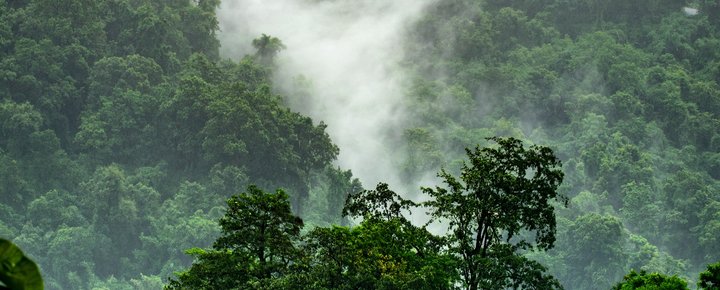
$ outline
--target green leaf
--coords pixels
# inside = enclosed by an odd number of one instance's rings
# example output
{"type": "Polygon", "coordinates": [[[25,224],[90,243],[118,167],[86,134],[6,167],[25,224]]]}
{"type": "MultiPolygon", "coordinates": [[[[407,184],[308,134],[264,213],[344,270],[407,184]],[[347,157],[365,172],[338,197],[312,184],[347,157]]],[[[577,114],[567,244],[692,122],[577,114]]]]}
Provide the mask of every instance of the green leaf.
{"type": "Polygon", "coordinates": [[[20,249],[10,241],[4,239],[0,239],[0,283],[4,284],[5,288],[0,285],[0,289],[27,290],[40,290],[44,289],[43,282],[40,272],[36,264],[24,255],[20,249]]]}

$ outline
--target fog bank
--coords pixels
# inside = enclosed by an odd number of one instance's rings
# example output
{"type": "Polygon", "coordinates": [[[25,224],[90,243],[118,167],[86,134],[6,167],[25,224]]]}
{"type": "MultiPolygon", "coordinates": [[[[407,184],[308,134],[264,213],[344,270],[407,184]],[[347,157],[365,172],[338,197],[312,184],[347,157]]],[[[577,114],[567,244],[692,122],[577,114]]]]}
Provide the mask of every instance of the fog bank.
{"type": "Polygon", "coordinates": [[[405,112],[401,105],[404,79],[397,64],[403,57],[403,36],[406,30],[432,0],[236,0],[223,2],[218,12],[223,57],[237,59],[243,55],[255,53],[250,41],[263,33],[277,37],[288,47],[277,58],[276,84],[288,97],[288,102],[293,109],[312,117],[316,122],[323,121],[328,124],[328,132],[340,149],[338,165],[345,169],[351,169],[367,188],[372,188],[379,181],[401,185],[398,166],[401,147],[399,140],[404,129],[405,112]],[[300,74],[308,81],[298,81],[300,74]]]}

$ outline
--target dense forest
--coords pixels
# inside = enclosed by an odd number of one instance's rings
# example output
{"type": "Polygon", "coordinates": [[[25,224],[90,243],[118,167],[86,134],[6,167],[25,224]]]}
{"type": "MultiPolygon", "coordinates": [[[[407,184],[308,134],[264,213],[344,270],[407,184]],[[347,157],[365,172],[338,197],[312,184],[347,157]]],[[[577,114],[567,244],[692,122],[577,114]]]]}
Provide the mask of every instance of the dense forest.
{"type": "MultiPolygon", "coordinates": [[[[0,3],[0,236],[9,239],[38,264],[47,289],[556,289],[718,289],[720,282],[720,5],[717,1],[477,0],[431,0],[403,32],[403,58],[397,63],[404,80],[402,104],[407,113],[398,134],[396,173],[405,184],[364,184],[336,161],[342,149],[331,140],[327,124],[292,110],[294,93],[279,87],[277,76],[284,51],[294,50],[270,32],[243,39],[254,51],[239,58],[222,55],[217,14],[221,0],[5,0],[0,3]],[[407,193],[394,191],[419,182],[423,187],[407,193]],[[428,171],[438,178],[426,184],[428,171]]],[[[343,0],[306,0],[308,6],[343,0]]],[[[360,156],[371,163],[376,156],[360,156]]]]}

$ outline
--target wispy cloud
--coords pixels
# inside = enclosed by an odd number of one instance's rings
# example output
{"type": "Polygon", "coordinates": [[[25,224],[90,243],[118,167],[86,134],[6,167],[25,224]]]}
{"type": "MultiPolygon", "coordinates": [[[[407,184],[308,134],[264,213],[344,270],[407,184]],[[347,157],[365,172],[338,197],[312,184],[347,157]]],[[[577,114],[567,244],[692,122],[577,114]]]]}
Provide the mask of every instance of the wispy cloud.
{"type": "Polygon", "coordinates": [[[255,52],[250,44],[251,40],[263,33],[280,38],[287,47],[277,59],[276,83],[288,96],[288,103],[295,109],[329,125],[328,132],[341,150],[338,162],[341,167],[349,169],[368,187],[372,187],[380,181],[401,185],[397,166],[399,162],[399,141],[403,132],[406,115],[402,105],[404,77],[398,63],[403,59],[404,35],[409,26],[433,0],[237,0],[224,2],[218,12],[221,28],[222,54],[226,57],[236,58],[255,52]],[[294,95],[294,81],[301,74],[312,82],[309,95],[294,95]]]}

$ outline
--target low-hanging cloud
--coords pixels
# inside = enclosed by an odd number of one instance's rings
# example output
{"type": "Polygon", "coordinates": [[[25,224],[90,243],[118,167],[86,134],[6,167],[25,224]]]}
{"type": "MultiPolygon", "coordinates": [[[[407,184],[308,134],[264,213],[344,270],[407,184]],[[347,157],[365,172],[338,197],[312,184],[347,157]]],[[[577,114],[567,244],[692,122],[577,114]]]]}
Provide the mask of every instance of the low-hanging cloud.
{"type": "Polygon", "coordinates": [[[404,79],[399,63],[403,58],[404,36],[406,31],[433,0],[236,0],[224,2],[218,12],[221,30],[222,56],[236,59],[254,52],[250,41],[263,33],[277,37],[288,47],[277,58],[276,83],[282,91],[288,94],[288,102],[292,108],[328,125],[328,132],[341,151],[337,165],[351,170],[368,188],[381,181],[391,184],[401,184],[398,171],[400,141],[406,117],[402,104],[404,79]],[[309,94],[294,94],[296,81],[301,74],[312,83],[309,94]]]}

